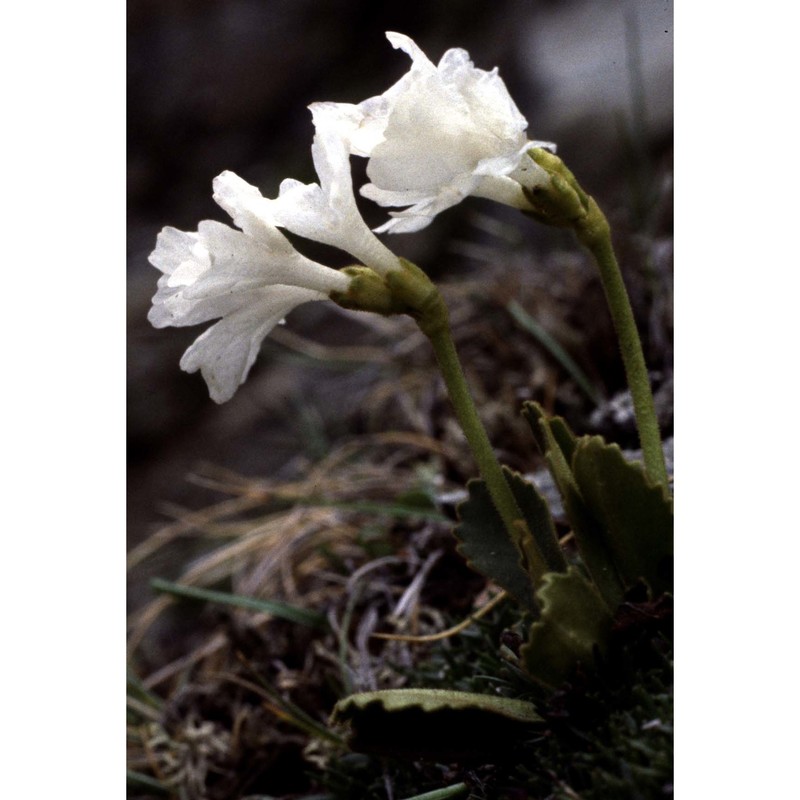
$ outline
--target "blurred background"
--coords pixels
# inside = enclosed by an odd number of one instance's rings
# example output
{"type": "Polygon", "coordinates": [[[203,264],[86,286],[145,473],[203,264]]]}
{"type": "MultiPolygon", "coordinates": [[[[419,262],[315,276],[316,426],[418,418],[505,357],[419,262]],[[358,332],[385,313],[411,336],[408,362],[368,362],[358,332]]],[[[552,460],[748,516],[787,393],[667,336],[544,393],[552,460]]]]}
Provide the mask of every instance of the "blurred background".
{"type": "MultiPolygon", "coordinates": [[[[146,261],[159,230],[166,225],[193,231],[201,219],[229,220],[211,199],[211,179],[230,168],[272,197],[284,177],[315,181],[310,153],[313,130],[307,104],[322,100],[357,102],[384,91],[408,69],[408,57],[390,46],[383,33],[391,29],[410,35],[435,63],[450,46],[466,48],[478,68],[497,68],[529,125],[529,137],[557,142],[560,155],[605,209],[624,242],[620,252],[650,266],[663,288],[671,275],[672,3],[666,0],[450,0],[390,4],[359,0],[128,0],[128,284],[129,545],[137,543],[163,521],[169,503],[194,507],[213,499],[213,493],[184,479],[199,462],[208,462],[256,476],[297,469],[298,454],[312,460],[328,439],[347,432],[341,428],[360,391],[386,371],[385,362],[369,356],[377,333],[331,304],[308,304],[292,314],[286,327],[268,340],[246,384],[225,406],[214,405],[200,376],[183,374],[177,364],[184,349],[206,328],[154,330],[145,319],[159,272],[146,261]],[[346,368],[316,357],[313,345],[367,349],[346,368]]],[[[388,246],[440,278],[473,280],[507,264],[522,263],[541,285],[547,283],[546,259],[535,260],[556,241],[573,254],[577,248],[555,231],[543,229],[514,212],[474,198],[443,214],[426,232],[389,238],[388,246]]],[[[648,283],[638,298],[662,316],[644,331],[651,362],[663,370],[671,365],[668,318],[672,297],[648,283]]],[[[620,374],[596,376],[608,396],[622,385],[620,374]]],[[[599,299],[595,285],[579,282],[589,308],[599,299]]],[[[386,212],[363,205],[368,221],[378,225],[386,212]]],[[[363,184],[363,162],[352,160],[357,186],[363,184]]],[[[325,253],[323,261],[341,267],[344,256],[325,253]]],[[[408,335],[406,321],[396,320],[397,330],[408,335]]],[[[639,283],[632,275],[635,306],[639,283]]]]}

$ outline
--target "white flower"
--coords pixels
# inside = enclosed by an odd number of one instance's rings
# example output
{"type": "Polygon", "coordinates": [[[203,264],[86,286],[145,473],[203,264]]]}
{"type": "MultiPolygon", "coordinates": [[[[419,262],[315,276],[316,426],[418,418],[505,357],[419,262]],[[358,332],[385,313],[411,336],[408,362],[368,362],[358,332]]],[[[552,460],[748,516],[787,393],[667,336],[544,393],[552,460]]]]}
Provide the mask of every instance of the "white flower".
{"type": "Polygon", "coordinates": [[[159,235],[156,247],[149,259],[162,273],[148,318],[155,327],[196,325],[214,319],[220,319],[192,344],[181,359],[180,367],[188,372],[200,370],[208,385],[211,398],[220,404],[231,398],[252,367],[264,338],[295,307],[305,302],[327,298],[332,291],[347,291],[351,279],[344,274],[314,262],[297,252],[263,212],[266,201],[257,189],[229,171],[214,180],[215,199],[231,215],[241,231],[214,221],[200,222],[197,232],[186,233],[167,226],[159,235]]]}
{"type": "Polygon", "coordinates": [[[390,213],[393,218],[377,231],[412,232],[427,226],[435,215],[470,195],[486,197],[520,208],[531,208],[522,190],[547,183],[546,172],[524,154],[532,147],[555,148],[552,144],[528,140],[525,133],[528,124],[512,100],[496,68],[489,73],[474,67],[466,50],[449,49],[435,66],[409,37],[390,31],[386,36],[394,47],[404,50],[412,59],[411,70],[385,93],[356,105],[337,104],[340,135],[350,142],[351,153],[370,158],[366,173],[372,182],[364,186],[360,193],[384,206],[411,206],[404,211],[390,213]]]}
{"type": "Polygon", "coordinates": [[[315,103],[310,106],[316,131],[312,147],[313,161],[321,184],[304,184],[291,178],[281,182],[278,199],[265,201],[265,211],[275,224],[301,236],[336,247],[352,255],[362,263],[381,275],[400,268],[399,260],[370,230],[357,208],[354,196],[349,158],[351,146],[348,136],[349,128],[341,125],[339,109],[332,103],[315,103]]]}

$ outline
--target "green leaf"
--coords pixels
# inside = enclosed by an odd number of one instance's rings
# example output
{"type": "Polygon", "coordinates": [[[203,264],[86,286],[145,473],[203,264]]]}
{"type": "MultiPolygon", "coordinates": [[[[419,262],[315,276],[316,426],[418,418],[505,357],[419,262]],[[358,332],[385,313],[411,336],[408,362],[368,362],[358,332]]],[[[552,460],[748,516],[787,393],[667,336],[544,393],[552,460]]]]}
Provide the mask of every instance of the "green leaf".
{"type": "Polygon", "coordinates": [[[145,686],[136,674],[128,666],[127,675],[127,691],[130,696],[151,707],[160,711],[163,707],[163,701],[155,694],[145,687],[145,686]]]}
{"type": "Polygon", "coordinates": [[[534,402],[525,402],[522,413],[530,426],[540,452],[544,455],[551,473],[562,496],[562,500],[566,498],[567,489],[573,481],[570,464],[576,445],[576,438],[565,421],[559,417],[548,417],[541,405],[534,402]]]}
{"type": "Polygon", "coordinates": [[[639,579],[644,579],[655,597],[673,590],[673,515],[672,500],[664,486],[652,484],[641,463],[627,461],[618,446],[606,444],[600,436],[586,437],[580,441],[573,457],[573,473],[585,506],[602,527],[606,548],[626,586],[631,586],[639,579]]]}
{"type": "Polygon", "coordinates": [[[564,571],[567,565],[560,547],[554,523],[545,499],[535,486],[518,473],[503,467],[505,477],[510,486],[538,550],[550,571],[564,571]]]}
{"type": "Polygon", "coordinates": [[[435,689],[394,689],[352,695],[336,703],[330,723],[343,727],[348,743],[353,750],[397,757],[427,757],[433,759],[450,759],[473,755],[488,755],[506,752],[525,739],[542,720],[532,703],[496,696],[435,689]]]}
{"type": "Polygon", "coordinates": [[[583,562],[610,610],[614,612],[624,596],[624,586],[606,539],[602,525],[586,507],[572,471],[571,464],[579,442],[565,421],[559,417],[549,418],[538,403],[526,402],[523,408],[523,414],[529,423],[542,453],[545,455],[548,466],[561,495],[563,505],[576,541],[583,562]]]}
{"type": "Polygon", "coordinates": [[[548,420],[546,413],[540,404],[535,402],[527,401],[523,403],[523,405],[521,413],[528,423],[535,440],[537,447],[542,455],[546,455],[548,448],[548,444],[544,432],[544,427],[542,423],[548,420]]]}
{"type": "Polygon", "coordinates": [[[560,550],[554,525],[545,501],[535,487],[516,473],[504,467],[503,471],[528,526],[527,532],[520,528],[520,539],[515,542],[511,540],[500,516],[495,507],[485,483],[481,480],[471,480],[467,485],[469,499],[458,506],[459,522],[454,531],[459,543],[457,548],[471,567],[502,587],[526,608],[534,608],[532,578],[525,566],[529,561],[527,553],[534,547],[552,570],[564,569],[566,565],[560,550]]]}
{"type": "Polygon", "coordinates": [[[610,611],[614,612],[624,597],[625,587],[617,567],[613,553],[608,544],[604,528],[587,507],[578,489],[577,484],[573,479],[565,489],[562,498],[564,507],[583,563],[610,611]]]}
{"type": "Polygon", "coordinates": [[[528,641],[521,649],[521,660],[530,675],[548,687],[556,688],[569,678],[579,663],[588,665],[593,662],[596,648],[603,652],[610,630],[612,618],[596,588],[573,566],[565,573],[547,573],[536,595],[541,605],[541,616],[531,627],[528,641]]]}
{"type": "Polygon", "coordinates": [[[458,541],[457,550],[466,560],[470,567],[503,588],[522,605],[530,609],[534,607],[533,589],[530,577],[523,566],[520,549],[510,538],[501,518],[494,505],[484,480],[474,479],[467,482],[468,499],[458,506],[459,523],[454,529],[454,535],[458,541]]]}
{"type": "Polygon", "coordinates": [[[557,416],[549,419],[548,421],[551,432],[555,441],[558,445],[568,463],[571,462],[578,440],[566,422],[562,417],[557,416]]]}

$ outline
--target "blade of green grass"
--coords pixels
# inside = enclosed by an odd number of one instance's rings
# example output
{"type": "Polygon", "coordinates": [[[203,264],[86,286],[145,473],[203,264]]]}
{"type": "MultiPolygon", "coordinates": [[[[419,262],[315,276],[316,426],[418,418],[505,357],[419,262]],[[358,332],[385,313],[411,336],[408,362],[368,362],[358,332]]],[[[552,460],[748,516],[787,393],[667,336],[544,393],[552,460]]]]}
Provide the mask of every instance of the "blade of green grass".
{"type": "MultiPolygon", "coordinates": [[[[342,747],[346,746],[344,740],[332,730],[319,721],[315,719],[294,703],[283,696],[259,673],[251,672],[256,684],[270,699],[282,714],[282,719],[311,736],[326,740],[342,747]]],[[[228,676],[228,680],[246,687],[249,682],[239,678],[228,676]]]]}
{"type": "Polygon", "coordinates": [[[150,583],[151,587],[156,591],[179,597],[199,600],[268,613],[280,618],[293,622],[311,627],[325,627],[328,623],[322,614],[293,606],[279,601],[266,600],[196,587],[187,586],[157,578],[153,578],[150,583]]]}
{"type": "Polygon", "coordinates": [[[507,304],[507,309],[517,323],[535,337],[539,342],[562,366],[595,405],[600,405],[602,398],[600,393],[577,364],[557,341],[529,314],[523,308],[516,300],[512,300],[507,304]]]}
{"type": "Polygon", "coordinates": [[[163,707],[163,701],[156,695],[147,689],[135,673],[129,668],[127,672],[127,687],[131,695],[136,697],[140,701],[146,703],[159,710],[163,707]]]}
{"type": "Polygon", "coordinates": [[[456,784],[404,799],[407,800],[447,800],[458,796],[469,790],[469,786],[464,782],[456,784]]]}
{"type": "Polygon", "coordinates": [[[158,793],[166,795],[170,794],[170,790],[157,780],[145,774],[131,770],[126,770],[126,779],[129,786],[133,786],[139,788],[145,788],[158,793]]]}

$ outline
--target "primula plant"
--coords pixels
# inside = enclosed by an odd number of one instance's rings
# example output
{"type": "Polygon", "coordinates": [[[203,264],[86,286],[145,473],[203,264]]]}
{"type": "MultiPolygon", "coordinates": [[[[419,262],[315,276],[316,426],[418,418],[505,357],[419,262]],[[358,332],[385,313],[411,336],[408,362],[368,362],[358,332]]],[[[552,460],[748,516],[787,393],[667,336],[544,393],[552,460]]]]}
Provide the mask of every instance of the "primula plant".
{"type": "MultiPolygon", "coordinates": [[[[311,151],[320,183],[283,180],[276,198],[267,198],[237,175],[226,171],[213,180],[214,197],[236,226],[204,220],[193,233],[165,227],[149,260],[162,273],[149,317],[156,327],[193,325],[215,321],[188,349],[179,363],[184,371],[201,371],[214,402],[227,402],[246,379],[265,337],[298,304],[327,299],[357,313],[411,316],[431,344],[457,419],[471,449],[479,476],[469,482],[454,531],[462,557],[515,604],[526,631],[514,662],[541,697],[556,691],[580,674],[589,674],[612,658],[614,632],[636,620],[666,614],[672,591],[672,495],[644,355],[605,216],[556,153],[556,145],[528,138],[528,126],[497,72],[477,69],[463,49],[451,49],[435,65],[408,36],[389,32],[388,40],[412,59],[409,71],[384,93],[355,104],[327,102],[311,105],[315,134],[311,151]],[[446,303],[424,269],[398,255],[371,231],[357,210],[350,167],[350,156],[365,158],[368,180],[359,193],[381,206],[396,208],[377,233],[411,233],[434,223],[437,215],[472,195],[512,206],[536,222],[571,230],[596,262],[614,326],[634,408],[643,461],[628,460],[619,447],[595,435],[577,436],[562,417],[550,417],[539,403],[526,402],[521,409],[555,482],[569,527],[568,537],[560,537],[548,504],[533,483],[499,463],[472,398],[452,337],[446,303]],[[293,246],[281,230],[343,250],[354,259],[353,265],[337,270],[305,258],[293,246]]],[[[352,694],[338,701],[331,722],[355,750],[438,759],[504,751],[533,736],[542,720],[534,701],[422,687],[352,694]]]]}

